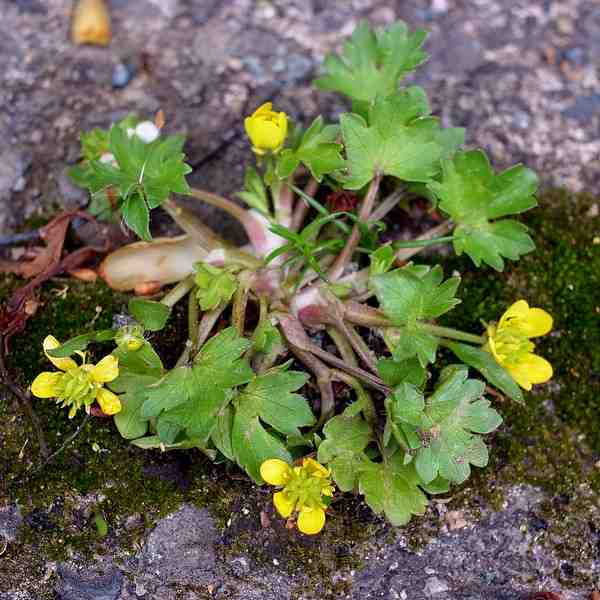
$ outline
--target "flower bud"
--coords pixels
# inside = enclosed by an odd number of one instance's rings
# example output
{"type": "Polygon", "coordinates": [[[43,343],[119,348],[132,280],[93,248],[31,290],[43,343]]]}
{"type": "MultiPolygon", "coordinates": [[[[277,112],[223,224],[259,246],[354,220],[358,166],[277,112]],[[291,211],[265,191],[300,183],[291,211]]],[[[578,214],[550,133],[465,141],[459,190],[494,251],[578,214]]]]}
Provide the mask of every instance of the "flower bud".
{"type": "Polygon", "coordinates": [[[144,331],[142,326],[135,324],[137,325],[127,325],[120,328],[115,337],[115,341],[118,347],[130,352],[134,352],[140,349],[144,343],[144,336],[143,338],[144,331]]]}
{"type": "Polygon", "coordinates": [[[267,102],[259,107],[251,116],[246,118],[244,122],[246,132],[252,143],[254,152],[259,155],[263,155],[268,152],[278,152],[282,147],[287,135],[288,127],[287,115],[283,112],[278,113],[273,111],[271,102],[267,102]]]}

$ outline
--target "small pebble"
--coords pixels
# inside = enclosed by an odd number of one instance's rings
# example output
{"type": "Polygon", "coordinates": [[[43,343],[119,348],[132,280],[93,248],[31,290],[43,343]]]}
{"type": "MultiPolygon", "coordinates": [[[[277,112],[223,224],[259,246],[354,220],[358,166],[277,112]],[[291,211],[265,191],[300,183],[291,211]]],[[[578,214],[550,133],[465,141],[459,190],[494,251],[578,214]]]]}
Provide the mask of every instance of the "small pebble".
{"type": "Polygon", "coordinates": [[[118,89],[126,87],[135,75],[135,69],[131,65],[124,63],[120,62],[113,67],[112,78],[112,87],[118,89]]]}

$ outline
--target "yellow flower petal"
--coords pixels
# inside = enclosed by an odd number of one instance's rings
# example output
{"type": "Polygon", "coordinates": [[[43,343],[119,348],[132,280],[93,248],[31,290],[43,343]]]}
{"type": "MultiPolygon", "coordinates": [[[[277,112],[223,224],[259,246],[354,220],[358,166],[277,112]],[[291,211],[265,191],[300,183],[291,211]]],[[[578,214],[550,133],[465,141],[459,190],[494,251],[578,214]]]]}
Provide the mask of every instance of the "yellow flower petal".
{"type": "Polygon", "coordinates": [[[321,478],[326,478],[330,476],[330,471],[314,459],[310,458],[305,458],[303,461],[303,466],[310,475],[321,478]]]}
{"type": "Polygon", "coordinates": [[[122,407],[119,397],[111,391],[104,388],[100,388],[97,393],[96,399],[102,410],[105,414],[110,415],[116,414],[120,412],[122,407]]]}
{"type": "Polygon", "coordinates": [[[543,336],[551,331],[553,324],[553,320],[551,315],[542,309],[538,308],[530,308],[527,315],[523,321],[519,321],[518,326],[521,331],[530,338],[533,337],[543,336]]]}
{"type": "Polygon", "coordinates": [[[521,387],[527,390],[531,390],[533,384],[545,383],[553,377],[553,370],[552,366],[546,359],[534,354],[527,354],[518,364],[506,366],[510,374],[521,387]]]}
{"type": "Polygon", "coordinates": [[[267,115],[272,112],[272,102],[265,102],[260,106],[256,109],[252,116],[253,117],[255,117],[261,115],[267,115]]]}
{"type": "Polygon", "coordinates": [[[292,513],[294,509],[294,503],[289,501],[285,493],[286,492],[276,492],[273,496],[273,500],[275,507],[280,515],[284,518],[288,518],[292,513]]]}
{"type": "Polygon", "coordinates": [[[553,324],[553,320],[550,314],[539,308],[530,308],[528,304],[525,300],[519,300],[509,307],[500,320],[499,327],[508,327],[513,328],[530,338],[544,335],[551,331],[553,324]]]}
{"type": "Polygon", "coordinates": [[[323,529],[325,522],[325,511],[321,508],[309,509],[311,508],[303,508],[298,516],[297,525],[299,530],[303,533],[309,535],[313,535],[318,533],[323,529]]]}
{"type": "Polygon", "coordinates": [[[77,363],[72,359],[67,357],[63,358],[54,358],[48,354],[48,350],[52,350],[60,347],[60,343],[53,335],[47,335],[43,342],[43,347],[45,355],[52,364],[63,371],[66,371],[72,369],[77,368],[77,363]]]}
{"type": "Polygon", "coordinates": [[[92,378],[98,383],[103,383],[112,381],[119,375],[118,364],[118,359],[112,355],[108,355],[93,367],[91,371],[92,378]]]}
{"type": "Polygon", "coordinates": [[[280,459],[270,459],[265,461],[261,464],[260,471],[261,476],[265,481],[267,483],[271,485],[282,486],[288,482],[290,475],[291,467],[284,461],[280,459]]]}
{"type": "Polygon", "coordinates": [[[529,310],[529,304],[524,300],[519,300],[512,304],[505,312],[502,316],[499,323],[500,327],[504,325],[508,320],[525,318],[529,310]]]}
{"type": "Polygon", "coordinates": [[[63,374],[59,372],[43,372],[36,377],[31,386],[31,393],[38,398],[49,398],[56,397],[60,390],[60,381],[63,376],[63,374]]]}

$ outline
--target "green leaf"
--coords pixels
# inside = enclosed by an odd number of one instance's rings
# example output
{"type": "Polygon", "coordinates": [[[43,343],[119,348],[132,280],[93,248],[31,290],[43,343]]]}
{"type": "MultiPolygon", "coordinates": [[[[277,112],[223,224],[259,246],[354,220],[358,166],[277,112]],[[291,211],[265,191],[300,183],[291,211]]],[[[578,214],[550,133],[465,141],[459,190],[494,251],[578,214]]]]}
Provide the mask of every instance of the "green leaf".
{"type": "Polygon", "coordinates": [[[158,331],[164,328],[170,315],[170,308],[166,305],[162,303],[142,298],[132,298],[129,302],[128,307],[129,313],[146,329],[150,331],[158,331]]]}
{"type": "Polygon", "coordinates": [[[315,424],[315,417],[306,399],[301,395],[293,393],[303,386],[308,379],[308,374],[292,371],[287,372],[275,369],[258,376],[246,386],[236,399],[235,403],[236,407],[243,407],[244,412],[250,415],[256,416],[279,432],[288,436],[301,436],[299,428],[315,424]]]}
{"type": "Polygon", "coordinates": [[[160,137],[154,141],[146,144],[136,135],[129,135],[127,130],[136,125],[133,119],[125,120],[112,126],[109,132],[93,132],[82,138],[86,162],[69,172],[76,183],[89,189],[92,194],[106,192],[109,188],[115,191],[125,223],[143,239],[150,239],[149,222],[149,211],[158,206],[173,193],[187,194],[190,189],[184,176],[192,170],[184,161],[182,150],[184,138],[180,136],[160,137]],[[103,152],[110,152],[114,157],[116,165],[99,161],[103,152]]]}
{"type": "Polygon", "coordinates": [[[124,439],[132,440],[143,436],[147,433],[148,427],[148,419],[142,418],[141,413],[141,407],[146,398],[145,390],[141,387],[140,389],[128,392],[120,395],[121,407],[121,411],[113,416],[113,418],[119,432],[124,439]]]}
{"type": "Polygon", "coordinates": [[[235,274],[239,269],[236,267],[230,267],[220,268],[202,262],[198,262],[194,264],[195,273],[195,282],[197,287],[197,291],[196,295],[200,306],[203,311],[213,310],[223,303],[228,303],[236,292],[239,282],[235,274]]]}
{"type": "Polygon", "coordinates": [[[340,133],[337,125],[324,125],[323,118],[319,115],[304,133],[298,146],[293,149],[286,149],[278,155],[277,174],[282,179],[291,176],[301,162],[308,168],[315,179],[320,182],[324,175],[332,173],[344,167],[344,161],[341,155],[341,145],[335,141],[340,133]]]}
{"type": "Polygon", "coordinates": [[[82,152],[85,159],[90,160],[98,160],[104,153],[108,152],[109,144],[109,138],[108,131],[99,128],[95,128],[87,132],[82,132],[80,135],[80,140],[82,152]]]}
{"type": "Polygon", "coordinates": [[[149,227],[150,219],[150,213],[149,208],[144,198],[137,191],[127,196],[121,208],[122,213],[125,224],[143,240],[148,241],[152,239],[149,227]]]}
{"type": "Polygon", "coordinates": [[[262,178],[257,171],[250,166],[246,168],[244,183],[244,190],[235,194],[249,206],[266,215],[270,215],[269,202],[266,189],[262,178]]]}
{"type": "Polygon", "coordinates": [[[391,387],[395,387],[403,382],[410,383],[420,388],[425,382],[427,378],[427,372],[416,358],[412,358],[404,361],[396,361],[392,359],[382,359],[378,361],[377,366],[378,371],[381,378],[385,384],[391,387]]]}
{"type": "Polygon", "coordinates": [[[479,371],[491,384],[519,403],[524,403],[523,393],[518,385],[506,369],[497,363],[493,356],[489,353],[479,348],[457,342],[445,341],[444,345],[448,347],[460,360],[479,371]]]}
{"type": "Polygon", "coordinates": [[[272,324],[270,320],[267,319],[259,323],[253,335],[252,340],[256,351],[264,353],[269,353],[276,345],[280,344],[282,340],[281,335],[277,327],[272,324]]]}
{"type": "Polygon", "coordinates": [[[60,347],[46,351],[49,355],[55,358],[61,358],[68,357],[78,351],[84,351],[90,343],[110,341],[114,339],[116,334],[116,330],[108,329],[79,335],[60,345],[60,347]]]}
{"type": "Polygon", "coordinates": [[[232,444],[233,414],[234,414],[231,405],[227,405],[218,413],[215,427],[211,435],[211,439],[217,449],[228,459],[235,462],[235,457],[232,444]]]}
{"type": "Polygon", "coordinates": [[[440,170],[440,160],[445,152],[438,120],[428,116],[429,110],[427,100],[421,88],[411,87],[387,98],[377,100],[370,113],[368,124],[361,116],[350,113],[343,114],[340,119],[347,160],[346,167],[348,174],[342,178],[345,189],[359,189],[369,183],[376,173],[394,176],[404,181],[429,182],[440,170]]]}
{"type": "Polygon", "coordinates": [[[379,247],[369,255],[370,260],[369,277],[373,277],[387,272],[391,269],[395,261],[395,251],[391,245],[385,245],[379,247]]]}
{"type": "Polygon", "coordinates": [[[410,521],[412,515],[423,515],[428,503],[426,496],[419,487],[422,484],[412,464],[407,465],[403,464],[403,458],[401,453],[397,453],[390,459],[381,463],[371,463],[369,468],[361,472],[359,482],[359,491],[364,495],[365,501],[376,514],[384,513],[393,526],[404,525],[410,521]]]}
{"type": "Polygon", "coordinates": [[[364,451],[372,438],[371,426],[359,415],[349,416],[343,414],[332,417],[325,425],[323,431],[325,438],[318,447],[318,461],[325,464],[331,469],[333,478],[341,491],[352,491],[356,486],[358,476],[363,465],[367,464],[368,460],[364,451]]]}
{"type": "Polygon", "coordinates": [[[488,451],[479,434],[489,433],[501,425],[502,419],[483,396],[485,384],[477,380],[468,379],[468,369],[464,365],[447,367],[442,373],[438,387],[428,399],[415,387],[406,383],[401,384],[386,403],[388,418],[394,435],[398,437],[400,431],[410,439],[420,439],[415,458],[415,468],[423,482],[428,483],[439,477],[460,484],[470,476],[470,464],[482,467],[488,464],[488,451]]]}
{"type": "Polygon", "coordinates": [[[107,384],[112,391],[120,395],[122,408],[120,412],[114,415],[113,419],[122,437],[126,439],[135,439],[145,435],[148,429],[148,417],[142,415],[142,405],[146,400],[149,387],[155,384],[162,375],[163,371],[161,360],[148,342],[144,343],[137,351],[128,351],[124,348],[116,348],[112,354],[119,360],[119,374],[117,378],[107,384]]]}
{"type": "Polygon", "coordinates": [[[438,265],[431,269],[408,266],[370,278],[370,283],[385,314],[399,329],[387,329],[384,336],[396,361],[402,361],[417,356],[422,367],[435,360],[438,340],[435,336],[420,329],[418,324],[436,318],[450,310],[461,301],[454,297],[461,279],[456,276],[443,281],[442,268],[438,265]]]}
{"type": "Polygon", "coordinates": [[[280,438],[268,432],[261,423],[258,416],[241,408],[236,411],[234,418],[231,437],[233,452],[239,464],[257,484],[264,483],[260,474],[260,466],[266,459],[279,458],[289,463],[293,460],[291,455],[280,438]]]}
{"type": "Polygon", "coordinates": [[[203,347],[196,357],[192,366],[179,367],[171,371],[159,382],[148,390],[147,398],[142,407],[142,416],[157,418],[157,431],[171,432],[174,425],[184,430],[189,438],[197,441],[205,446],[216,426],[218,418],[232,399],[235,389],[239,386],[250,381],[254,375],[246,360],[241,357],[251,345],[249,341],[239,336],[234,328],[229,327],[210,339],[203,347]],[[161,431],[161,420],[164,424],[161,431]]]}
{"type": "Polygon", "coordinates": [[[232,441],[233,451],[238,463],[243,467],[254,480],[260,481],[260,464],[268,458],[280,457],[288,452],[282,441],[264,428],[263,423],[270,425],[273,429],[281,434],[297,439],[302,435],[299,428],[313,425],[316,420],[312,411],[305,398],[299,394],[293,393],[304,385],[308,378],[307,374],[293,371],[289,372],[277,368],[257,377],[250,382],[234,401],[235,413],[233,422],[232,441]],[[266,455],[265,451],[277,450],[278,454],[266,455]],[[260,447],[249,447],[253,444],[253,439],[260,447]]]}
{"type": "Polygon", "coordinates": [[[454,247],[457,254],[467,253],[478,267],[483,262],[502,272],[505,258],[515,260],[534,249],[534,245],[524,225],[511,219],[495,220],[502,217],[522,213],[538,205],[534,196],[538,183],[537,177],[533,171],[521,165],[515,166],[497,175],[490,165],[486,155],[479,149],[456,154],[452,160],[444,160],[442,166],[443,176],[441,182],[429,182],[428,187],[439,199],[439,207],[451,217],[457,224],[454,234],[454,247]]]}
{"type": "Polygon", "coordinates": [[[128,391],[133,391],[141,386],[149,385],[156,382],[163,375],[163,368],[161,360],[149,343],[146,340],[143,345],[136,351],[129,351],[123,348],[117,348],[111,353],[119,360],[119,374],[117,378],[108,384],[112,391],[119,394],[128,391]]]}
{"type": "Polygon", "coordinates": [[[400,21],[383,31],[374,34],[367,23],[363,21],[355,29],[350,40],[344,44],[342,56],[328,55],[324,62],[325,75],[316,80],[315,84],[321,89],[337,91],[359,101],[372,102],[375,98],[388,96],[396,91],[400,80],[426,60],[427,55],[420,49],[427,35],[425,31],[419,30],[409,34],[406,24],[400,21]]]}

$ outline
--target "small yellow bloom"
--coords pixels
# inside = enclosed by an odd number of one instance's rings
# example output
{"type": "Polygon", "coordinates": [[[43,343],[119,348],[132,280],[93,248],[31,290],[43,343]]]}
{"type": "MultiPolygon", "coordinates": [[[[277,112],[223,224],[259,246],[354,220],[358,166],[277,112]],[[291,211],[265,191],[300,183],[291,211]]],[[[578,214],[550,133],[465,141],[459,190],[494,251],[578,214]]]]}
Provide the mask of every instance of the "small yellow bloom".
{"type": "Polygon", "coordinates": [[[272,111],[272,102],[267,102],[260,106],[251,116],[246,118],[244,122],[246,132],[252,143],[254,152],[259,155],[263,155],[268,152],[278,152],[282,147],[287,135],[288,129],[288,121],[286,113],[272,111]]]}
{"type": "Polygon", "coordinates": [[[543,383],[551,379],[553,372],[551,364],[543,358],[533,353],[535,347],[530,338],[542,336],[550,332],[553,325],[552,317],[545,311],[539,308],[530,308],[526,300],[519,300],[510,306],[502,316],[498,324],[488,325],[487,332],[488,339],[484,349],[491,353],[499,364],[505,367],[518,384],[526,390],[530,390],[533,384],[543,383]]]}
{"type": "Polygon", "coordinates": [[[61,370],[58,372],[43,372],[36,377],[31,386],[32,395],[41,398],[54,398],[63,406],[70,406],[69,418],[73,417],[79,408],[84,405],[87,411],[93,402],[97,401],[104,413],[110,415],[120,412],[121,404],[118,396],[104,387],[104,384],[114,380],[119,374],[118,359],[111,355],[105,357],[95,365],[85,362],[85,353],[78,353],[84,361],[80,366],[71,358],[55,358],[49,355],[48,351],[58,348],[61,344],[52,336],[47,336],[43,343],[44,352],[52,364],[61,370]]]}
{"type": "Polygon", "coordinates": [[[305,458],[301,466],[293,467],[281,459],[271,459],[263,462],[260,469],[262,478],[269,484],[284,488],[274,494],[273,501],[276,509],[283,518],[289,518],[296,512],[298,513],[297,522],[298,529],[303,533],[310,535],[320,533],[325,523],[325,511],[328,504],[324,501],[324,497],[332,497],[334,490],[330,477],[330,471],[316,461],[310,458],[305,458]]]}

